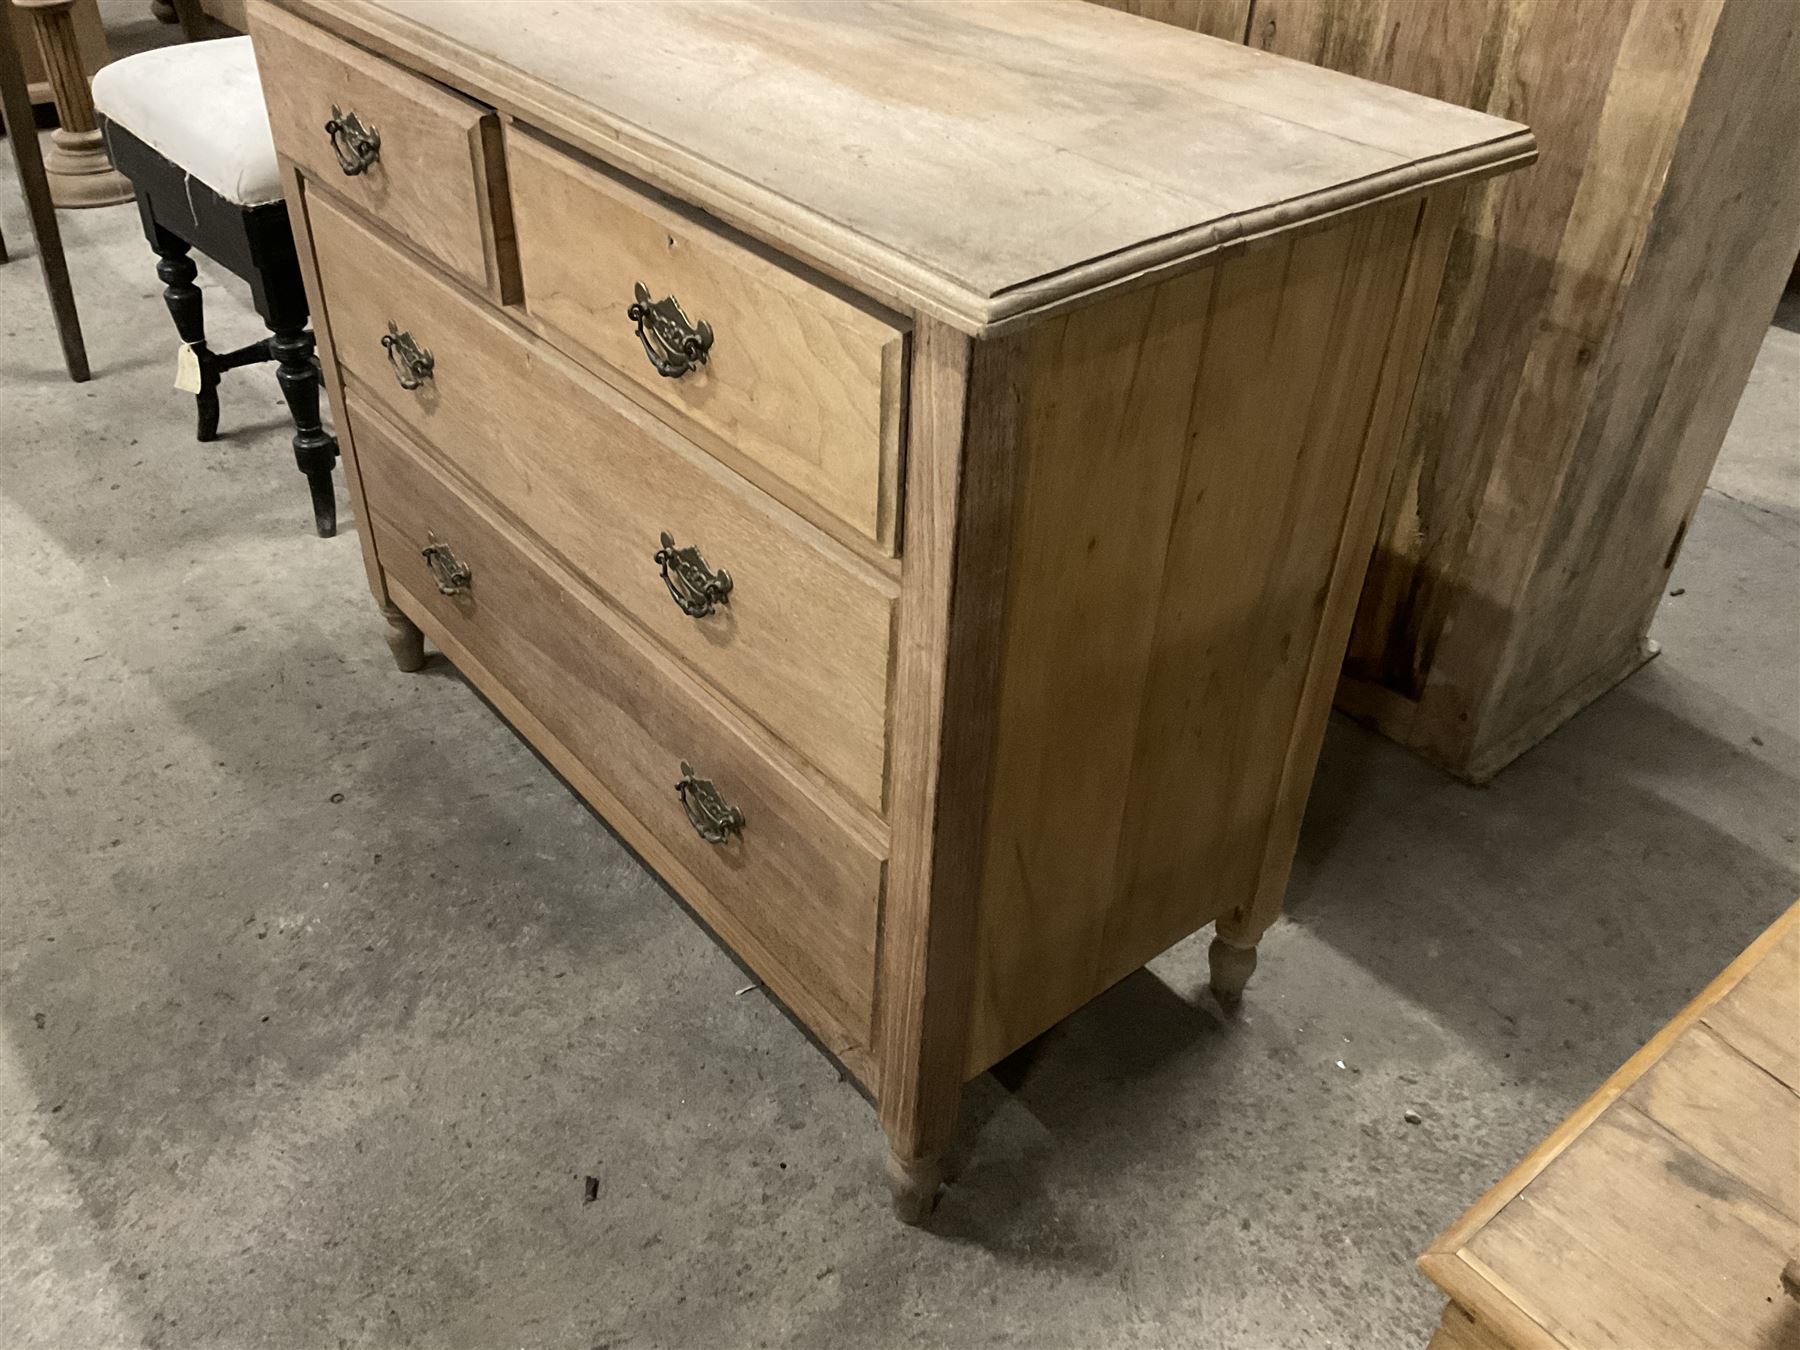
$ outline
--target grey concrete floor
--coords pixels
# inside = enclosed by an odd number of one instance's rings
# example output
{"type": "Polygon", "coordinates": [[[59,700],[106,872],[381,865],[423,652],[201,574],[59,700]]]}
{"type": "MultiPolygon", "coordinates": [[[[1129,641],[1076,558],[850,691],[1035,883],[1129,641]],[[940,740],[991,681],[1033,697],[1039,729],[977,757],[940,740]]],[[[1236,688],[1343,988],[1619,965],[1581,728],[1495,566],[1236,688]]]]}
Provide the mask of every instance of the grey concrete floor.
{"type": "MultiPolygon", "coordinates": [[[[10,165],[0,178],[0,222],[19,256],[0,271],[0,1346],[1028,1346],[1422,1346],[1440,1304],[1412,1257],[1774,917],[1797,890],[1800,334],[1775,328],[1657,625],[1662,657],[1479,792],[1347,723],[1332,728],[1284,921],[1270,934],[1242,1023],[1222,1022],[1204,991],[1204,941],[1185,942],[1048,1035],[1028,1067],[969,1089],[962,1174],[929,1233],[888,1218],[872,1111],[641,867],[449,668],[404,677],[391,667],[354,538],[314,539],[273,379],[265,369],[227,379],[221,442],[192,442],[189,400],[170,389],[174,343],[131,208],[63,215],[97,378],[64,382],[10,165]]],[[[213,334],[226,346],[258,335],[241,288],[204,268],[213,334]]]]}

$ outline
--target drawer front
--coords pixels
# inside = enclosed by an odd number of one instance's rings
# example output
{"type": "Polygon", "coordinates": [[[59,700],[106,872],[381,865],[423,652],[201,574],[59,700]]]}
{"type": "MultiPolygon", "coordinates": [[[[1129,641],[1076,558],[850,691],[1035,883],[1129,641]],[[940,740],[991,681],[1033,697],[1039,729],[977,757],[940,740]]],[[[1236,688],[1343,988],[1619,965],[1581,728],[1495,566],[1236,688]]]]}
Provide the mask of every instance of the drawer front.
{"type": "Polygon", "coordinates": [[[703,444],[753,476],[786,485],[889,553],[894,553],[907,328],[904,320],[820,285],[512,127],[507,132],[525,308],[558,342],[596,359],[683,415],[703,444]],[[694,330],[704,322],[712,334],[705,361],[673,377],[659,372],[630,314],[640,284],[652,303],[673,299],[694,330]]]}
{"type": "Polygon", "coordinates": [[[732,701],[870,807],[881,809],[894,585],[867,564],[746,484],[622,395],[582,372],[542,343],[430,275],[337,207],[308,195],[309,219],[339,365],[383,407],[732,701]],[[678,558],[658,563],[665,532],[677,551],[694,549],[707,569],[730,577],[730,588],[699,616],[684,609],[664,579],[665,568],[692,610],[705,609],[703,578],[684,588],[678,558]],[[432,372],[415,390],[403,389],[382,343],[392,322],[431,352],[432,372]]]}
{"type": "Polygon", "coordinates": [[[268,5],[257,6],[253,37],[276,147],[304,171],[369,213],[412,245],[500,300],[517,295],[517,271],[497,117],[493,113],[268,5]],[[372,146],[347,125],[351,118],[379,143],[372,146]]]}
{"type": "Polygon", "coordinates": [[[596,801],[620,832],[664,870],[688,903],[730,942],[792,1007],[822,1009],[856,1044],[868,1045],[882,859],[817,804],[803,783],[766,756],[645,641],[630,635],[593,597],[528,551],[411,449],[383,419],[353,398],[350,416],[380,561],[392,594],[437,637],[445,634],[469,657],[504,710],[508,695],[594,777],[613,801],[596,801]],[[724,808],[742,812],[742,826],[715,843],[702,839],[693,818],[715,830],[700,800],[677,790],[685,764],[713,785],[724,808]],[[442,550],[437,571],[421,554],[433,546],[442,550]]]}

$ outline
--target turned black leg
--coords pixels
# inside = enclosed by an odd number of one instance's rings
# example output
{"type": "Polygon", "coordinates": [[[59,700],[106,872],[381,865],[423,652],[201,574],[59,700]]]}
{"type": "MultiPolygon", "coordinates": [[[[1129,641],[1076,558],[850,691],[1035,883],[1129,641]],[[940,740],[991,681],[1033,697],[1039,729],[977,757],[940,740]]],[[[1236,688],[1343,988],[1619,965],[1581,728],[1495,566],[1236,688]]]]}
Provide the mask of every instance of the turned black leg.
{"type": "Polygon", "coordinates": [[[197,416],[197,439],[203,443],[216,439],[219,419],[218,383],[219,373],[205,338],[202,292],[194,283],[198,269],[189,254],[191,245],[166,231],[158,230],[151,242],[159,257],[156,273],[165,284],[164,298],[181,340],[192,348],[199,365],[201,384],[196,396],[197,416]]]}
{"type": "Polygon", "coordinates": [[[305,327],[276,329],[269,345],[277,365],[277,377],[296,427],[293,444],[297,466],[307,479],[311,493],[316,526],[319,537],[330,537],[336,533],[336,508],[332,472],[338,452],[337,440],[322,428],[319,409],[319,379],[313,361],[315,342],[312,332],[305,327]]]}

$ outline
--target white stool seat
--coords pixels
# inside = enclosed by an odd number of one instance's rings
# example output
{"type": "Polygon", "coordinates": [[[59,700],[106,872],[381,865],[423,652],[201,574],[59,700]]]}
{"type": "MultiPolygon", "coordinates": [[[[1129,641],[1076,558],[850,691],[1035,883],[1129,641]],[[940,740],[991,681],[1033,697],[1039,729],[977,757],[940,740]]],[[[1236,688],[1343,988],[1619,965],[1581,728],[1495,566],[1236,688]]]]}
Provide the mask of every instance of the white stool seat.
{"type": "Polygon", "coordinates": [[[241,37],[168,46],[121,59],[102,68],[92,80],[95,107],[103,116],[227,200],[246,208],[279,200],[282,195],[276,155],[250,37],[241,37]]]}

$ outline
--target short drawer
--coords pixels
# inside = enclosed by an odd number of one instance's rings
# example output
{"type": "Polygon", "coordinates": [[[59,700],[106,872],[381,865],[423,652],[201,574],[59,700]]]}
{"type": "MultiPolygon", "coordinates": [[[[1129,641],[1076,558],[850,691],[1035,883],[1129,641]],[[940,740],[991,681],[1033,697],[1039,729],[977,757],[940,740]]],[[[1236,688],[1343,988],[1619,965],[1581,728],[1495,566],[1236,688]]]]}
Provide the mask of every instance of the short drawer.
{"type": "Polygon", "coordinates": [[[274,139],[278,149],[309,175],[378,219],[413,246],[501,301],[517,295],[517,267],[497,115],[267,4],[254,7],[253,37],[274,139]]]}
{"type": "Polygon", "coordinates": [[[700,441],[733,464],[806,497],[891,555],[895,548],[907,336],[905,320],[806,276],[511,126],[507,133],[525,308],[550,336],[579,354],[591,356],[687,418],[700,441]],[[711,339],[703,363],[690,364],[657,338],[657,326],[678,307],[692,333],[704,324],[711,339]],[[661,307],[639,321],[633,306],[661,307]]]}
{"type": "Polygon", "coordinates": [[[309,196],[308,211],[338,362],[350,380],[725,696],[874,810],[881,809],[894,585],[875,568],[728,471],[627,398],[397,251],[336,206],[309,196]],[[401,333],[431,354],[431,373],[403,389],[395,365],[401,333]]]}
{"type": "Polygon", "coordinates": [[[541,560],[426,462],[384,420],[353,399],[350,416],[379,559],[390,592],[508,713],[520,709],[590,773],[607,797],[594,802],[622,834],[664,872],[689,904],[751,962],[773,990],[798,1010],[820,1009],[856,1044],[868,1046],[882,858],[815,801],[806,784],[765,755],[660,654],[625,629],[551,561],[541,560]]]}

